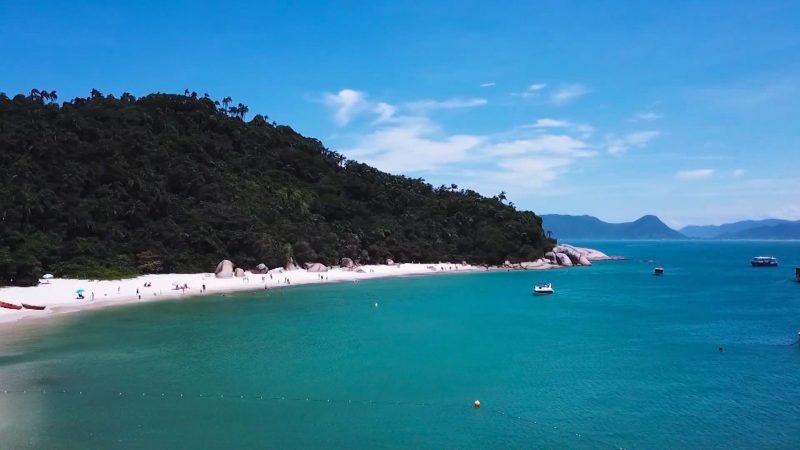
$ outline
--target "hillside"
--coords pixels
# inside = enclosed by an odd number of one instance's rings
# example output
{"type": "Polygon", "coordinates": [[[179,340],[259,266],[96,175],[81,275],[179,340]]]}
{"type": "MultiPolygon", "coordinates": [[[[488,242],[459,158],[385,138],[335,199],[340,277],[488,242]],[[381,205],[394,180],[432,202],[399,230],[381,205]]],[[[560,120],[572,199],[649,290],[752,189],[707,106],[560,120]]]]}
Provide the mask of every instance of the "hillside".
{"type": "Polygon", "coordinates": [[[78,98],[60,105],[54,102],[54,93],[34,91],[29,96],[0,97],[0,212],[0,284],[33,284],[44,271],[60,276],[115,277],[141,273],[210,271],[225,257],[246,268],[263,262],[271,267],[284,265],[289,258],[302,262],[338,263],[343,256],[371,264],[391,258],[397,261],[466,261],[477,263],[529,260],[540,257],[552,244],[542,235],[541,220],[531,212],[516,210],[497,197],[489,198],[454,187],[433,187],[422,180],[387,174],[326,149],[318,140],[301,136],[287,126],[277,126],[259,114],[246,123],[247,106],[233,106],[195,95],[152,94],[138,99],[126,93],[119,98],[93,91],[89,98],[78,98]]]}
{"type": "Polygon", "coordinates": [[[763,220],[747,220],[719,225],[693,225],[687,226],[679,230],[684,235],[691,238],[710,239],[718,238],[723,235],[729,235],[741,232],[750,229],[762,227],[767,227],[788,222],[780,219],[767,219],[763,220]]]}
{"type": "Polygon", "coordinates": [[[741,240],[751,239],[768,240],[800,240],[800,222],[793,222],[786,221],[773,225],[750,228],[732,233],[728,233],[717,236],[716,239],[741,240]]]}
{"type": "Polygon", "coordinates": [[[595,217],[586,215],[580,216],[550,214],[552,215],[542,215],[543,225],[546,231],[551,232],[554,238],[563,239],[630,239],[634,240],[657,239],[686,239],[682,234],[670,228],[657,217],[652,215],[646,215],[632,222],[620,223],[607,223],[595,217]]]}

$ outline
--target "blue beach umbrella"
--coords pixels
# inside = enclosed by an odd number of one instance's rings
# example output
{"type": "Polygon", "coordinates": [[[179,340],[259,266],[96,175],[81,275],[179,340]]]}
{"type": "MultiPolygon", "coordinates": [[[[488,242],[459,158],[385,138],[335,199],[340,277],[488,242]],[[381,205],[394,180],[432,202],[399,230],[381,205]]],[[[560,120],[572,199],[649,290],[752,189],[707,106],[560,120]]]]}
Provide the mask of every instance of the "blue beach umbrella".
{"type": "Polygon", "coordinates": [[[76,293],[79,294],[83,293],[86,290],[82,288],[80,288],[76,290],[76,293]]]}

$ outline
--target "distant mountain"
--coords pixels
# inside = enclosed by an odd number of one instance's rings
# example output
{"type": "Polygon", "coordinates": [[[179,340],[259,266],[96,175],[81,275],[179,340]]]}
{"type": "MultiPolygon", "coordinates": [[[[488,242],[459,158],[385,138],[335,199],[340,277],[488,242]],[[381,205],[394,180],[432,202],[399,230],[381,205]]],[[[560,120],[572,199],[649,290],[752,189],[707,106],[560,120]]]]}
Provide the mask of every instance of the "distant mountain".
{"type": "Polygon", "coordinates": [[[796,222],[785,222],[769,226],[763,226],[742,230],[734,233],[723,234],[716,239],[762,239],[767,240],[771,239],[778,240],[800,240],[800,221],[796,222]]]}
{"type": "Polygon", "coordinates": [[[766,219],[764,220],[747,220],[719,225],[695,225],[687,226],[679,230],[684,235],[691,238],[710,239],[718,238],[724,235],[734,235],[745,230],[763,227],[769,227],[784,223],[789,223],[790,221],[779,219],[766,219]]]}
{"type": "Polygon", "coordinates": [[[629,239],[633,240],[658,239],[686,239],[684,235],[670,228],[654,215],[646,215],[632,222],[620,223],[607,223],[595,217],[586,215],[581,216],[550,214],[552,215],[542,215],[543,226],[546,231],[552,232],[553,236],[558,239],[629,239]]]}

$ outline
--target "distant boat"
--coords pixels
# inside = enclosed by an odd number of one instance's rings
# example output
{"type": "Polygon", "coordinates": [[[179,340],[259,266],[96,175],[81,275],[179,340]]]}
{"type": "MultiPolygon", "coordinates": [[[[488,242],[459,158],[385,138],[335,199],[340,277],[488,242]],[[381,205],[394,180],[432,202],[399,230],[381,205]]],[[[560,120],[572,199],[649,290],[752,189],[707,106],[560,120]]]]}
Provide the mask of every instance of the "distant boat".
{"type": "Polygon", "coordinates": [[[23,303],[21,304],[23,308],[33,310],[43,310],[47,307],[44,306],[34,305],[23,303]]]}
{"type": "Polygon", "coordinates": [[[656,267],[654,270],[654,275],[658,276],[662,276],[664,273],[664,269],[660,267],[656,267]]]}
{"type": "Polygon", "coordinates": [[[544,295],[553,294],[554,292],[551,283],[539,283],[541,284],[536,284],[533,289],[533,294],[538,295],[544,295]]]}
{"type": "Polygon", "coordinates": [[[756,256],[751,261],[751,265],[754,267],[778,267],[778,262],[777,258],[770,256],[756,256]]]}
{"type": "Polygon", "coordinates": [[[795,272],[795,276],[797,281],[800,282],[800,267],[796,267],[795,272]]]}
{"type": "Polygon", "coordinates": [[[4,308],[17,310],[22,309],[22,306],[14,304],[1,301],[0,302],[0,307],[4,308]]]}

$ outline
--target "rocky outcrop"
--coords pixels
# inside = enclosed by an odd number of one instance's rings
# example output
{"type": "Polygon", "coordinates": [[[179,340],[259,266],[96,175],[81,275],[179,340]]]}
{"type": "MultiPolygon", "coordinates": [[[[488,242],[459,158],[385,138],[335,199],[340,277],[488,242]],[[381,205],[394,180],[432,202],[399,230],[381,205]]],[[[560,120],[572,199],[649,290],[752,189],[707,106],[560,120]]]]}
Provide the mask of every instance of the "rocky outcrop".
{"type": "Polygon", "coordinates": [[[553,264],[557,264],[557,258],[554,252],[552,251],[548,251],[550,252],[545,253],[545,258],[551,262],[553,264]]]}
{"type": "Polygon", "coordinates": [[[215,278],[232,278],[234,274],[234,268],[233,263],[229,260],[223,260],[216,266],[215,271],[215,278]]]}
{"type": "Polygon", "coordinates": [[[387,258],[386,260],[386,264],[391,266],[392,265],[396,264],[395,263],[391,258],[387,258]]]}
{"type": "Polygon", "coordinates": [[[255,273],[261,274],[265,274],[268,272],[268,268],[265,264],[261,263],[257,265],[255,269],[255,273]]]}
{"type": "Polygon", "coordinates": [[[241,268],[236,268],[235,271],[235,277],[241,278],[245,276],[245,271],[241,268]]]}
{"type": "Polygon", "coordinates": [[[354,264],[353,260],[347,257],[343,257],[340,263],[341,267],[346,268],[353,268],[354,264]]]}
{"type": "Polygon", "coordinates": [[[307,263],[305,264],[307,272],[326,272],[328,271],[328,267],[320,263],[307,263]]]}
{"type": "Polygon", "coordinates": [[[285,270],[289,271],[298,270],[301,268],[296,264],[294,259],[292,258],[294,257],[289,257],[286,261],[285,265],[284,266],[285,270]]]}
{"type": "Polygon", "coordinates": [[[556,252],[555,254],[559,265],[564,266],[570,267],[574,265],[573,264],[568,255],[563,253],[556,252]]]}

